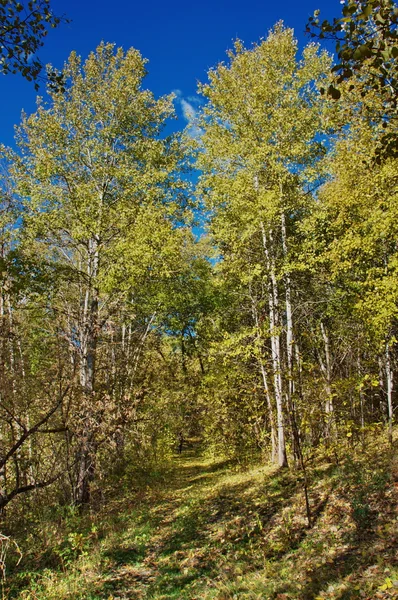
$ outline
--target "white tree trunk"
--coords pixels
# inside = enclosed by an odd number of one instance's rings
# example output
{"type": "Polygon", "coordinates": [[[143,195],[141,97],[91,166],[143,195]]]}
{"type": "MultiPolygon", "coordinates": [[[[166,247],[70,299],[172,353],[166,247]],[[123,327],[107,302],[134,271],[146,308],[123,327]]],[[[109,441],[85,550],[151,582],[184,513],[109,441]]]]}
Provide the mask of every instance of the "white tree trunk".
{"type": "MultiPolygon", "coordinates": [[[[286,450],[282,383],[281,352],[279,326],[279,302],[277,280],[275,270],[275,263],[271,252],[268,248],[268,243],[267,236],[263,222],[260,223],[262,236],[263,246],[270,278],[269,291],[269,314],[270,328],[271,346],[274,380],[274,387],[277,415],[278,441],[278,463],[281,468],[288,466],[286,450]]],[[[270,247],[272,250],[272,231],[268,231],[268,235],[270,239],[270,247]]]]}
{"type": "MultiPolygon", "coordinates": [[[[292,305],[291,278],[289,270],[285,270],[284,276],[285,292],[286,322],[286,345],[287,367],[287,373],[288,381],[286,398],[287,400],[287,408],[290,419],[293,451],[295,461],[299,461],[299,456],[300,452],[298,447],[299,443],[294,402],[294,383],[293,370],[294,348],[292,305]]],[[[280,187],[281,203],[281,233],[283,254],[286,261],[288,254],[287,240],[286,219],[283,209],[283,190],[282,183],[280,187]]]]}
{"type": "MultiPolygon", "coordinates": [[[[291,289],[291,279],[289,271],[286,271],[284,276],[286,309],[286,341],[288,376],[288,390],[289,402],[294,394],[293,368],[293,344],[294,346],[293,337],[293,323],[292,312],[291,289]]],[[[281,223],[282,241],[284,257],[287,258],[288,249],[287,248],[287,242],[286,221],[284,212],[282,210],[281,217],[281,223]]]]}
{"type": "Polygon", "coordinates": [[[93,238],[88,241],[87,275],[88,282],[84,294],[84,306],[80,334],[80,382],[83,394],[81,416],[81,428],[77,462],[77,477],[75,495],[75,502],[79,505],[88,504],[90,497],[90,485],[94,472],[95,448],[94,442],[96,422],[94,412],[94,398],[96,367],[96,357],[99,328],[98,320],[99,300],[96,280],[98,275],[99,265],[99,246],[97,238],[93,238]]]}
{"type": "Polygon", "coordinates": [[[388,429],[388,440],[391,445],[393,441],[393,405],[392,401],[393,387],[393,373],[391,361],[390,346],[387,341],[385,352],[385,367],[386,371],[387,391],[387,407],[388,429]]]}

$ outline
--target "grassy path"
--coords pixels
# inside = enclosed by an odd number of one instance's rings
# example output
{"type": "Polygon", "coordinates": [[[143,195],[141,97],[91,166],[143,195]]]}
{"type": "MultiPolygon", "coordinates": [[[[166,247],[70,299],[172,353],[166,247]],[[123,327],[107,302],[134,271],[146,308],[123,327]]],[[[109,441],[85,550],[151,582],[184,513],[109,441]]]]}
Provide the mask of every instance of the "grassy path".
{"type": "Polygon", "coordinates": [[[241,518],[253,508],[245,499],[245,494],[259,477],[267,471],[265,467],[253,469],[246,473],[232,472],[227,461],[212,462],[197,458],[195,451],[186,451],[176,462],[172,475],[166,486],[150,490],[138,509],[131,514],[132,528],[124,531],[117,547],[112,549],[107,555],[118,564],[108,576],[105,587],[109,587],[110,596],[116,600],[130,598],[179,599],[187,598],[218,597],[220,584],[231,569],[224,553],[226,549],[225,524],[241,518]]]}
{"type": "Polygon", "coordinates": [[[113,501],[80,533],[69,533],[68,539],[73,551],[58,567],[39,570],[24,591],[4,597],[38,600],[65,599],[84,600],[204,600],[263,599],[296,600],[398,598],[397,525],[397,489],[390,451],[380,451],[380,445],[338,465],[320,461],[312,464],[310,498],[315,525],[307,530],[300,473],[261,466],[238,470],[226,461],[205,461],[192,450],[175,459],[173,466],[163,480],[113,501]]]}

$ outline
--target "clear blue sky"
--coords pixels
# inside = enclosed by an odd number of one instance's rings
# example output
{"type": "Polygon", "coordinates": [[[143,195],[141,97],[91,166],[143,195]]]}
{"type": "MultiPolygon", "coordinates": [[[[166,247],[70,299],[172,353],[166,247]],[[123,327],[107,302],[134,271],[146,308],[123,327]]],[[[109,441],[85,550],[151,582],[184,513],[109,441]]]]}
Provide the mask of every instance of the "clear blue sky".
{"type": "MultiPolygon", "coordinates": [[[[247,46],[265,36],[270,28],[281,19],[289,26],[294,28],[301,45],[310,40],[303,34],[308,17],[318,8],[322,10],[322,15],[329,18],[340,14],[341,7],[338,0],[286,0],[282,1],[258,0],[205,0],[199,1],[179,0],[52,0],[53,11],[66,16],[72,21],[50,32],[45,44],[39,55],[44,62],[50,62],[57,67],[61,67],[71,51],[75,50],[84,57],[102,41],[114,42],[126,49],[132,46],[140,50],[144,57],[149,59],[147,85],[157,96],[179,89],[182,94],[178,107],[182,128],[184,124],[181,99],[187,100],[195,94],[198,81],[205,81],[207,71],[225,58],[225,53],[232,45],[232,41],[237,37],[244,41],[247,46]]],[[[0,76],[0,89],[2,104],[0,115],[0,143],[12,144],[14,125],[19,123],[22,108],[29,113],[34,112],[36,93],[32,83],[27,82],[20,76],[0,76]]]]}

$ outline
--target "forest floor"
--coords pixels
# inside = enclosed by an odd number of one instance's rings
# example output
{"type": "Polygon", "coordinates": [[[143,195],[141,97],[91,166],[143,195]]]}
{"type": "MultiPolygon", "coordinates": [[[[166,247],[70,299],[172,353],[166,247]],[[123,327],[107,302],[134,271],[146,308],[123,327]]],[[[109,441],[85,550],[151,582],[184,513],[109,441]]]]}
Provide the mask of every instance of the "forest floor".
{"type": "Polygon", "coordinates": [[[309,492],[313,524],[310,530],[307,525],[301,472],[260,465],[242,467],[225,460],[207,460],[194,448],[184,451],[163,474],[146,484],[145,491],[132,491],[112,500],[102,509],[83,518],[72,516],[46,528],[44,537],[36,548],[28,550],[17,569],[12,569],[3,585],[3,598],[35,599],[136,600],[141,599],[164,600],[294,599],[298,600],[398,598],[398,470],[397,453],[376,439],[365,448],[359,446],[346,452],[344,459],[315,456],[308,463],[310,485],[309,492]]]}

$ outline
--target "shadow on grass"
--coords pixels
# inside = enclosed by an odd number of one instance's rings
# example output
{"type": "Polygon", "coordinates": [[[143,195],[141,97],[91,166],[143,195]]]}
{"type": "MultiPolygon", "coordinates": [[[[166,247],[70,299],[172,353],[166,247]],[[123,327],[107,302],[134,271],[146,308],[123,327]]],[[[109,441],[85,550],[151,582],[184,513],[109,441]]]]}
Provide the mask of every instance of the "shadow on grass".
{"type": "MultiPolygon", "coordinates": [[[[177,458],[178,472],[178,478],[175,479],[175,484],[178,488],[183,489],[193,483],[193,481],[201,479],[204,480],[213,476],[219,475],[221,471],[226,470],[235,464],[234,461],[228,459],[216,462],[204,468],[202,464],[199,463],[189,464],[189,457],[185,456],[180,458],[180,462],[177,458]]],[[[196,458],[194,455],[192,458],[196,458]]]]}
{"type": "MultiPolygon", "coordinates": [[[[152,594],[157,590],[166,593],[165,582],[167,582],[168,597],[173,598],[173,589],[178,588],[181,594],[180,598],[191,597],[183,595],[184,587],[196,581],[199,585],[205,575],[206,580],[216,580],[220,574],[220,564],[225,562],[225,556],[233,564],[238,554],[246,560],[245,570],[249,571],[255,569],[257,561],[254,555],[252,546],[253,536],[261,535],[261,530],[279,510],[290,502],[291,495],[296,493],[296,483],[289,472],[281,472],[273,483],[272,497],[262,500],[259,496],[267,486],[268,478],[253,490],[253,481],[226,483],[218,488],[209,488],[207,498],[194,498],[173,519],[172,526],[164,535],[157,553],[157,558],[160,574],[152,589],[152,594]]],[[[203,477],[210,476],[206,472],[203,477]]]]}
{"type": "MultiPolygon", "coordinates": [[[[291,585],[282,586],[275,590],[273,598],[279,598],[278,594],[286,594],[290,598],[300,598],[300,600],[312,600],[331,586],[346,581],[346,589],[340,589],[335,597],[341,600],[353,600],[358,598],[368,597],[361,587],[350,581],[350,576],[361,577],[368,568],[377,565],[377,556],[371,551],[372,545],[375,540],[371,536],[358,547],[352,547],[342,551],[332,560],[317,568],[313,571],[306,573],[306,583],[298,592],[297,588],[291,585]]],[[[391,562],[394,562],[395,549],[392,546],[390,549],[386,548],[384,550],[389,550],[391,562]]],[[[383,557],[387,557],[386,552],[383,557]]]]}
{"type": "MultiPolygon", "coordinates": [[[[83,598],[95,600],[108,597],[111,593],[122,599],[190,600],[204,598],[254,597],[268,599],[312,600],[327,590],[328,586],[348,583],[345,591],[341,586],[334,597],[344,600],[357,598],[355,572],[367,579],[366,570],[379,561],[372,547],[381,543],[375,528],[383,524],[379,514],[384,503],[378,503],[379,517],[374,512],[374,524],[360,531],[361,515],[347,520],[345,516],[363,509],[362,504],[354,505],[355,499],[373,504],[384,488],[384,480],[369,476],[360,478],[359,465],[348,463],[344,468],[322,464],[311,469],[310,501],[314,528],[309,530],[306,523],[302,474],[284,469],[266,472],[261,468],[245,471],[233,470],[234,461],[223,460],[210,464],[202,463],[195,449],[188,449],[177,457],[161,487],[148,485],[139,497],[130,495],[127,505],[122,498],[110,517],[108,547],[100,551],[105,571],[96,582],[95,595],[83,598]],[[328,555],[329,543],[334,549],[328,555]]],[[[394,547],[380,545],[381,552],[388,553],[393,564],[394,547]]]]}
{"type": "Polygon", "coordinates": [[[142,561],[146,554],[145,548],[140,547],[136,546],[130,547],[118,547],[108,550],[104,552],[104,558],[110,558],[116,565],[129,564],[136,564],[142,561]]]}

